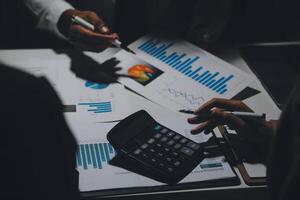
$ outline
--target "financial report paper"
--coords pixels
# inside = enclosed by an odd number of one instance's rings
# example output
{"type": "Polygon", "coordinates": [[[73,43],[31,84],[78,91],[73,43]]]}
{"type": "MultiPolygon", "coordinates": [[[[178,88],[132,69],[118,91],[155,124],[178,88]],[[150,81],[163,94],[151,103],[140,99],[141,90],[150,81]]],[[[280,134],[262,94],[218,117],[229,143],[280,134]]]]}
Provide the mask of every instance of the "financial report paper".
{"type": "MultiPolygon", "coordinates": [[[[128,171],[108,164],[108,161],[114,157],[116,152],[106,139],[106,134],[118,123],[92,123],[88,120],[84,121],[81,118],[73,119],[69,117],[68,122],[78,142],[79,141],[76,162],[79,173],[79,189],[84,192],[98,190],[128,188],[160,186],[164,184],[148,178],[128,171]]],[[[145,110],[157,120],[164,125],[181,134],[197,142],[202,143],[207,141],[212,136],[203,134],[195,135],[191,135],[190,130],[192,129],[193,125],[187,123],[187,115],[176,113],[144,99],[137,95],[127,91],[131,103],[128,105],[131,109],[131,113],[141,109],[145,110]]],[[[219,157],[209,158],[204,160],[187,176],[179,183],[187,183],[236,177],[224,156],[217,156],[219,157]]]]}
{"type": "Polygon", "coordinates": [[[209,100],[216,97],[227,98],[231,98],[241,91],[254,80],[249,75],[226,62],[203,50],[185,41],[179,40],[167,40],[146,36],[131,44],[129,47],[136,52],[136,56],[125,51],[121,51],[114,56],[120,61],[118,66],[122,69],[120,73],[127,75],[131,78],[120,78],[120,82],[149,99],[170,109],[177,111],[183,109],[187,109],[192,110],[197,108],[209,100]]]}

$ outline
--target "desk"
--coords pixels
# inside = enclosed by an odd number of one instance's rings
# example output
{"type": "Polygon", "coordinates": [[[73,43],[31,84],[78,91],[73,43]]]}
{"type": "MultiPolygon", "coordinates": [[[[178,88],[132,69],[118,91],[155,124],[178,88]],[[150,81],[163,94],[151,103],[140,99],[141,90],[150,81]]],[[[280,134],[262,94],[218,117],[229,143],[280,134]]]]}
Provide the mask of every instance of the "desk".
{"type": "MultiPolygon", "coordinates": [[[[238,186],[223,187],[204,189],[196,189],[180,191],[157,192],[150,194],[143,194],[124,196],[118,196],[118,199],[172,199],[181,199],[185,198],[190,199],[218,199],[222,198],[239,199],[243,198],[244,199],[266,199],[266,187],[248,187],[243,181],[237,169],[235,169],[242,183],[238,186]]],[[[32,67],[32,64],[45,59],[54,61],[66,66],[66,70],[69,70],[70,60],[66,55],[57,52],[61,52],[48,49],[41,49],[37,50],[0,50],[0,62],[5,64],[14,66],[20,68],[32,67]]],[[[259,80],[255,77],[256,81],[251,84],[250,86],[262,92],[244,101],[247,105],[255,111],[263,112],[267,113],[267,119],[277,119],[280,114],[280,111],[269,95],[267,94],[259,80]]],[[[238,48],[232,48],[219,53],[218,56],[231,63],[241,69],[255,76],[247,65],[239,55],[238,48]]],[[[117,52],[117,49],[109,49],[102,54],[87,53],[89,56],[102,63],[108,56],[117,52]]],[[[113,199],[117,197],[106,197],[113,199]]],[[[50,67],[54,63],[49,63],[50,67]]]]}

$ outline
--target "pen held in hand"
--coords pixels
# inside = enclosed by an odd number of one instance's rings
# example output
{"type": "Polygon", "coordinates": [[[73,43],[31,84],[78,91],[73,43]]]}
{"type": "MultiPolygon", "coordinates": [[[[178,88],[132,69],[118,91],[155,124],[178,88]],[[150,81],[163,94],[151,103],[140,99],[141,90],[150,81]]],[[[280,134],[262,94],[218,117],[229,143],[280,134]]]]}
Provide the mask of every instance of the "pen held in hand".
{"type": "MultiPolygon", "coordinates": [[[[224,111],[224,113],[231,114],[237,117],[244,119],[248,119],[265,120],[266,118],[266,114],[264,113],[260,114],[249,112],[245,112],[231,111],[233,112],[229,111],[224,111]]],[[[211,114],[209,113],[204,113],[202,114],[196,115],[196,117],[203,118],[207,117],[211,114]]],[[[190,110],[180,110],[178,111],[184,113],[189,114],[195,114],[195,112],[190,110]]]]}
{"type": "MultiPolygon", "coordinates": [[[[85,20],[77,16],[73,16],[72,19],[73,23],[79,24],[80,25],[92,31],[96,31],[95,26],[91,24],[85,20]]],[[[121,41],[117,40],[116,40],[112,42],[113,45],[117,47],[125,50],[131,53],[136,54],[133,50],[129,49],[127,46],[123,45],[121,41]]]]}

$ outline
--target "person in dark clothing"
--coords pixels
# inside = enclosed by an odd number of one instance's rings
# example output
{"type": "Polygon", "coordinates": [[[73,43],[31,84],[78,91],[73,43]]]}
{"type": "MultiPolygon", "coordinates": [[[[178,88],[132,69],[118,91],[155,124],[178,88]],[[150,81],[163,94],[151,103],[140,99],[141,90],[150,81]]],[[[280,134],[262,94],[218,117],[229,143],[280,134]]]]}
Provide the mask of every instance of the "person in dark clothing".
{"type": "Polygon", "coordinates": [[[78,173],[75,168],[75,161],[76,142],[67,125],[62,113],[62,104],[55,92],[46,79],[42,78],[37,78],[12,68],[0,65],[0,85],[1,95],[0,104],[2,105],[1,112],[1,122],[0,131],[1,135],[0,146],[0,158],[1,162],[0,169],[0,199],[28,199],[35,200],[40,199],[73,200],[80,199],[80,195],[78,187],[78,173]]]}
{"type": "Polygon", "coordinates": [[[196,116],[205,113],[210,113],[204,117],[195,117],[188,119],[189,122],[195,124],[200,124],[190,132],[196,134],[201,132],[208,133],[218,125],[225,124],[237,130],[241,143],[245,142],[253,144],[252,149],[264,149],[264,153],[263,157],[267,167],[267,174],[269,195],[269,199],[275,200],[292,199],[298,196],[299,192],[300,178],[300,122],[299,118],[300,108],[300,79],[298,79],[291,93],[279,120],[277,121],[266,121],[244,120],[233,115],[223,112],[227,110],[232,111],[252,111],[249,107],[242,102],[237,100],[218,99],[214,99],[208,102],[195,111],[196,116]]]}

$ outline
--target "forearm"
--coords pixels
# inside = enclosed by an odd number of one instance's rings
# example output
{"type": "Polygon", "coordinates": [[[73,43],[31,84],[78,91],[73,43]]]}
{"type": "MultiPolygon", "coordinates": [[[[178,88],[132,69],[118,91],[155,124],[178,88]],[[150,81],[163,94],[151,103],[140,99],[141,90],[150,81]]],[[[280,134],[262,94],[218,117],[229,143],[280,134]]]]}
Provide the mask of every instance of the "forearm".
{"type": "Polygon", "coordinates": [[[63,0],[24,0],[25,5],[32,11],[37,18],[38,20],[37,27],[41,29],[47,30],[53,33],[59,37],[61,38],[65,38],[60,32],[57,27],[57,24],[60,17],[64,11],[69,9],[73,9],[73,8],[70,4],[63,0]]]}

